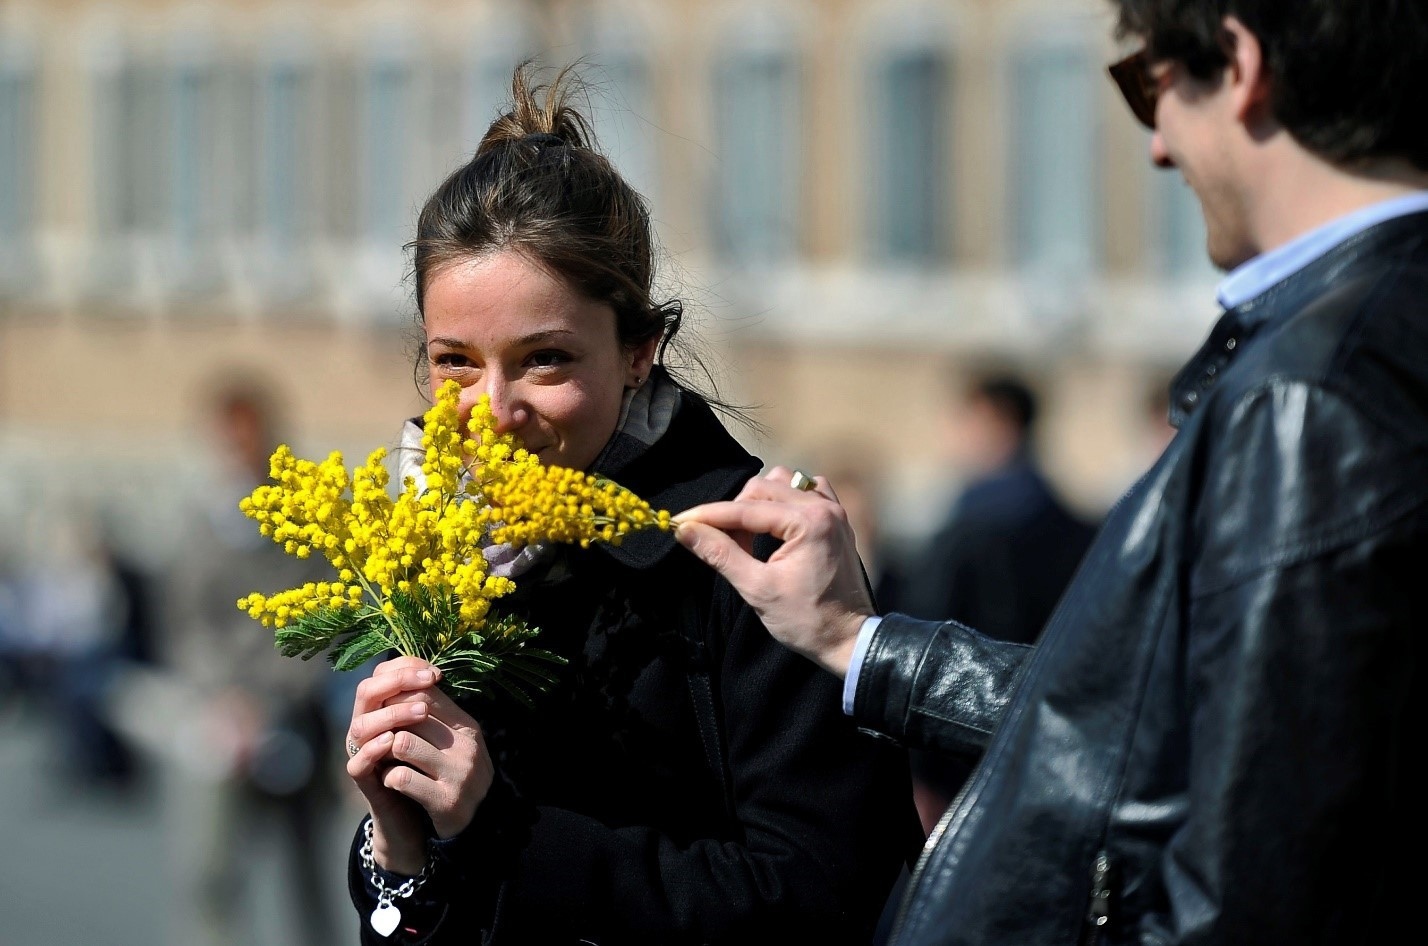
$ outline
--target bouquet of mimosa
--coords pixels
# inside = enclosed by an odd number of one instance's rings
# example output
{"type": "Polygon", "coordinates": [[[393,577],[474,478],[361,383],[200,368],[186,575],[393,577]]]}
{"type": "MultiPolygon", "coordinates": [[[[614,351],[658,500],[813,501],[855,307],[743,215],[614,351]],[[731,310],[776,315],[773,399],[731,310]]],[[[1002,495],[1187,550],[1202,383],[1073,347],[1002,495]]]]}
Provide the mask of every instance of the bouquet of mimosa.
{"type": "Polygon", "coordinates": [[[511,615],[492,616],[491,603],[515,590],[514,579],[491,573],[484,550],[492,545],[518,547],[539,543],[618,543],[629,533],[647,528],[670,529],[670,516],[609,479],[557,466],[544,466],[510,434],[499,434],[487,398],[480,399],[462,432],[458,411],[459,384],[448,380],[423,418],[423,484],[408,476],[395,497],[390,494],[385,450],[379,448],[349,474],[337,451],[320,463],[296,458],[286,445],[276,449],[270,460],[271,485],[260,486],[239,505],[265,535],[299,558],[322,554],[333,565],[333,579],[266,595],[255,592],[237,601],[239,607],[273,630],[281,654],[309,659],[324,652],[337,670],[351,670],[388,651],[419,657],[442,669],[442,686],[454,694],[503,692],[525,703],[554,682],[552,668],[562,658],[531,644],[540,631],[511,615]]]}

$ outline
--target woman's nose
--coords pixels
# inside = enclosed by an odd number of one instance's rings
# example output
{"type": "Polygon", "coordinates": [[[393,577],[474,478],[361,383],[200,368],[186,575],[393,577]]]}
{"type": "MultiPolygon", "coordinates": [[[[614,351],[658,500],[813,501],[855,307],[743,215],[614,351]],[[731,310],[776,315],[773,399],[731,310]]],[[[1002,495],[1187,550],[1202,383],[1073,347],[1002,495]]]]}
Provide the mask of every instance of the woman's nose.
{"type": "Polygon", "coordinates": [[[512,432],[521,428],[527,420],[528,412],[515,386],[510,382],[498,377],[488,377],[483,393],[488,394],[496,433],[505,433],[512,432]]]}

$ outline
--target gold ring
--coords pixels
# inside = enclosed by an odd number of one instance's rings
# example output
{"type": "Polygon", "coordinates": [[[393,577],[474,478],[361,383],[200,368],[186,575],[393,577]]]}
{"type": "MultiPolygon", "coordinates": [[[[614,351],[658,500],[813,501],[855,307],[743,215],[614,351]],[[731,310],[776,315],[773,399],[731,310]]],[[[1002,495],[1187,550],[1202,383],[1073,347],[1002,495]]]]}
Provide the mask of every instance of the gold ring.
{"type": "Polygon", "coordinates": [[[815,489],[816,485],[814,478],[800,470],[795,470],[791,478],[789,485],[793,488],[802,491],[807,491],[815,489]]]}

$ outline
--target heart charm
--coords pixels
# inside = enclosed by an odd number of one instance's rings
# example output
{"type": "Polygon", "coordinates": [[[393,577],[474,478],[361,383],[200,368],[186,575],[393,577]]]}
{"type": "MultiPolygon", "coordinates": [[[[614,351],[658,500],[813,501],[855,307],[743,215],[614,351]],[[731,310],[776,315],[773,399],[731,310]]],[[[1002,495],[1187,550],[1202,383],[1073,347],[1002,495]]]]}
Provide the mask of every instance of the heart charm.
{"type": "Polygon", "coordinates": [[[397,927],[400,921],[401,911],[390,902],[379,903],[370,916],[370,926],[382,937],[389,937],[397,927]]]}

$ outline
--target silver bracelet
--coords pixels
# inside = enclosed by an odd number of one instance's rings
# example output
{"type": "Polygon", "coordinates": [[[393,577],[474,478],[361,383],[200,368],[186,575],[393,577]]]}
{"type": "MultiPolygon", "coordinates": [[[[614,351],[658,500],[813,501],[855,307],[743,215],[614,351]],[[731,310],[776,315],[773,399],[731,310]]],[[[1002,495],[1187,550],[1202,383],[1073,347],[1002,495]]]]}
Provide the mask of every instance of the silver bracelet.
{"type": "Polygon", "coordinates": [[[370,926],[382,937],[389,937],[400,923],[401,913],[394,900],[408,898],[424,885],[432,873],[434,861],[430,851],[421,871],[416,877],[411,877],[395,888],[388,888],[376,864],[373,849],[374,826],[370,815],[363,826],[364,840],[359,852],[362,865],[369,873],[370,879],[378,894],[378,904],[369,917],[370,926]]]}

